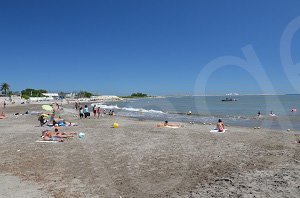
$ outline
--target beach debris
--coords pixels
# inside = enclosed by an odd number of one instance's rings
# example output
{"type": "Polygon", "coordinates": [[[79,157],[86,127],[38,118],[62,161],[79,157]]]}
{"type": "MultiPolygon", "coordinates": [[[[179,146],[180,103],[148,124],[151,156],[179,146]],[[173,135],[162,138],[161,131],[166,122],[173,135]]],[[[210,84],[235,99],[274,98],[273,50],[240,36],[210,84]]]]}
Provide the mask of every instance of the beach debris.
{"type": "Polygon", "coordinates": [[[287,129],[288,132],[292,131],[290,130],[292,129],[287,129]]]}
{"type": "Polygon", "coordinates": [[[201,124],[206,125],[205,121],[204,123],[201,124]]]}

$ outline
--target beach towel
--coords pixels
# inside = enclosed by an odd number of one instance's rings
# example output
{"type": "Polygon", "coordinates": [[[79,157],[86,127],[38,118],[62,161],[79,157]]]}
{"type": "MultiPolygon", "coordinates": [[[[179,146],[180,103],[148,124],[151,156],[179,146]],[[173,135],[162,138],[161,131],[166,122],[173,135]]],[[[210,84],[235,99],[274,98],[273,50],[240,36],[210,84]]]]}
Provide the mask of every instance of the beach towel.
{"type": "Polygon", "coordinates": [[[180,127],[178,126],[164,126],[164,127],[176,129],[180,127]]]}
{"type": "Polygon", "coordinates": [[[219,132],[219,130],[218,129],[214,129],[209,132],[214,133],[224,133],[228,130],[226,129],[225,128],[223,132],[219,132]]]}
{"type": "MultiPolygon", "coordinates": [[[[74,126],[78,126],[78,124],[76,123],[71,123],[71,125],[62,124],[58,124],[58,127],[67,127],[74,126]]],[[[48,127],[57,127],[52,124],[47,124],[48,127]]]]}
{"type": "Polygon", "coordinates": [[[42,143],[57,143],[59,141],[46,141],[42,140],[38,140],[35,142],[42,143]]]}

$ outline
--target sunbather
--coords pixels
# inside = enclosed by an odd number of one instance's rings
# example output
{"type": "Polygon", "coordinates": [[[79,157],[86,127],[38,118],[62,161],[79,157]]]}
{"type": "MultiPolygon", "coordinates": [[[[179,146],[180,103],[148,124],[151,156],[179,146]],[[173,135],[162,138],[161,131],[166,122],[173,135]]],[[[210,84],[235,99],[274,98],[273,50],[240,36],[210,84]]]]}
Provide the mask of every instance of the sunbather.
{"type": "Polygon", "coordinates": [[[165,123],[161,123],[157,124],[157,127],[165,127],[169,126],[176,127],[181,127],[181,125],[176,123],[170,123],[167,121],[163,122],[165,123]]]}
{"type": "Polygon", "coordinates": [[[217,124],[216,125],[216,129],[220,132],[224,132],[224,124],[221,119],[219,119],[217,124]]]}
{"type": "Polygon", "coordinates": [[[74,134],[75,136],[76,132],[58,132],[60,131],[56,128],[54,132],[50,131],[44,131],[42,132],[42,136],[43,140],[48,141],[57,141],[62,142],[64,137],[65,138],[74,137],[74,134]]]}
{"type": "Polygon", "coordinates": [[[6,116],[3,111],[0,115],[0,119],[5,119],[6,117],[6,116]]]}

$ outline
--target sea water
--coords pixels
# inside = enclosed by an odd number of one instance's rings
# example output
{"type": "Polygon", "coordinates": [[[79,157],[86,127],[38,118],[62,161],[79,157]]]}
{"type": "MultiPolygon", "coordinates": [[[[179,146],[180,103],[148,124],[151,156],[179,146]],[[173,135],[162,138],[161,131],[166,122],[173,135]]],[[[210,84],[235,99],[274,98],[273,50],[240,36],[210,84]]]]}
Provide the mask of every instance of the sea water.
{"type": "Polygon", "coordinates": [[[185,96],[156,98],[134,99],[130,99],[125,101],[101,105],[102,108],[109,109],[113,109],[118,115],[134,117],[141,119],[151,119],[163,121],[165,120],[198,123],[216,123],[219,118],[220,118],[227,124],[231,125],[253,127],[258,126],[275,129],[290,129],[300,131],[300,95],[248,95],[244,96],[233,96],[238,101],[233,101],[223,102],[222,100],[229,96],[185,96]],[[271,111],[277,116],[269,116],[271,111]],[[262,116],[258,117],[257,113],[259,110],[262,116]],[[291,112],[291,109],[297,109],[297,112],[291,112]],[[193,115],[186,115],[190,110],[193,115]]]}

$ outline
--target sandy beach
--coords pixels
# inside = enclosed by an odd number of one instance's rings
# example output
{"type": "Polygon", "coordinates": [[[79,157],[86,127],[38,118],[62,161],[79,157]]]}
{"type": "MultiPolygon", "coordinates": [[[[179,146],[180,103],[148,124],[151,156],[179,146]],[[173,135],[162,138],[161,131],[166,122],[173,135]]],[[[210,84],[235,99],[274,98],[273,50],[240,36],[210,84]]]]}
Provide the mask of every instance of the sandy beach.
{"type": "Polygon", "coordinates": [[[14,116],[18,112],[22,113],[28,110],[41,110],[40,105],[26,105],[9,107],[4,110],[8,117],[0,121],[0,151],[1,163],[0,176],[1,180],[0,197],[134,197],[281,197],[300,197],[300,144],[295,144],[296,137],[293,132],[235,127],[229,126],[227,132],[223,134],[208,132],[215,126],[184,123],[182,128],[175,129],[169,128],[156,128],[157,121],[141,120],[116,116],[108,116],[98,119],[80,119],[72,113],[71,107],[67,107],[63,117],[73,122],[77,122],[80,126],[66,127],[59,128],[63,131],[85,132],[85,139],[71,138],[61,143],[40,143],[35,141],[40,139],[41,131],[48,127],[40,127],[36,115],[24,115],[14,116]],[[114,121],[118,121],[120,127],[116,129],[111,127],[114,121]]]}

